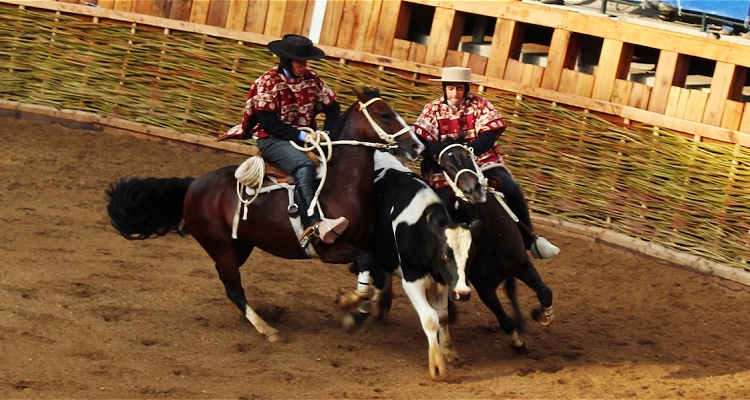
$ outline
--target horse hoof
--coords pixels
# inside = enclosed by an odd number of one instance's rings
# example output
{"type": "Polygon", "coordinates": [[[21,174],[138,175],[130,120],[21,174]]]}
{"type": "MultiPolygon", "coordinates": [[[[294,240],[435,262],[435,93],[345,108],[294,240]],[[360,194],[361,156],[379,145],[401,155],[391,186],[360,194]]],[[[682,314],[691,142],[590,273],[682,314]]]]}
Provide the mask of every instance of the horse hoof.
{"type": "Polygon", "coordinates": [[[542,309],[534,309],[531,314],[532,319],[538,322],[543,326],[547,326],[551,324],[554,318],[552,315],[548,316],[542,309]]]}
{"type": "Polygon", "coordinates": [[[284,342],[284,339],[280,332],[275,332],[266,336],[266,341],[270,343],[279,343],[284,342]]]}
{"type": "Polygon", "coordinates": [[[355,313],[353,312],[346,315],[342,320],[341,326],[344,331],[348,333],[352,333],[362,325],[369,314],[355,313]]]}
{"type": "Polygon", "coordinates": [[[525,341],[521,346],[515,347],[511,346],[511,349],[517,354],[524,354],[528,353],[528,350],[525,341]]]}
{"type": "Polygon", "coordinates": [[[341,309],[346,310],[356,307],[361,301],[367,297],[367,293],[362,293],[355,290],[351,290],[339,296],[337,303],[341,309]]]}

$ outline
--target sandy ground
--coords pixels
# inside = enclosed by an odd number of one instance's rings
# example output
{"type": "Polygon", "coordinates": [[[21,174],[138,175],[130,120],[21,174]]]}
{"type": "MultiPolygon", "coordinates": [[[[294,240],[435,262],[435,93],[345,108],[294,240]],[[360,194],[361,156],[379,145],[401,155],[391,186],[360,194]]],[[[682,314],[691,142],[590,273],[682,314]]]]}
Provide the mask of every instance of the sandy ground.
{"type": "MultiPolygon", "coordinates": [[[[555,296],[556,322],[545,328],[529,320],[528,355],[515,355],[508,347],[491,314],[477,298],[459,305],[460,321],[450,329],[461,360],[448,366],[446,379],[431,380],[427,368],[427,343],[414,310],[397,284],[394,310],[385,323],[371,323],[355,334],[344,333],[339,326],[342,314],[334,302],[339,288],[353,286],[354,278],[343,265],[326,265],[316,261],[286,261],[256,251],[242,271],[250,303],[286,335],[286,343],[267,344],[226,297],[210,259],[192,238],[173,235],[145,241],[126,241],[111,228],[105,211],[104,190],[110,182],[124,176],[196,176],[243,159],[209,152],[196,152],[132,138],[0,117],[0,398],[15,398],[637,398],[750,398],[750,338],[747,334],[750,294],[743,288],[578,237],[551,231],[541,232],[562,248],[562,255],[536,264],[555,296]]],[[[536,304],[533,292],[520,286],[520,300],[526,312],[536,304]]]]}

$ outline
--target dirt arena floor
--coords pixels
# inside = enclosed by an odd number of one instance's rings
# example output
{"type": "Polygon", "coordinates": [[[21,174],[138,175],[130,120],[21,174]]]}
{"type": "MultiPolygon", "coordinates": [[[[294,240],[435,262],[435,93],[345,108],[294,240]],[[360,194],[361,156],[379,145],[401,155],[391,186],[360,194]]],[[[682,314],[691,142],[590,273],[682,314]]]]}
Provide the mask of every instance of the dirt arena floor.
{"type": "MultiPolygon", "coordinates": [[[[267,344],[228,299],[209,258],[192,238],[173,235],[145,241],[126,241],[111,228],[105,211],[104,190],[110,182],[125,176],[196,176],[243,159],[207,152],[197,152],[132,138],[0,117],[0,398],[360,398],[478,399],[487,398],[750,398],[750,336],[748,332],[750,294],[746,289],[581,238],[550,231],[541,232],[563,249],[559,258],[537,262],[538,269],[555,294],[556,321],[546,328],[529,320],[528,355],[516,355],[510,350],[490,313],[477,298],[459,305],[460,320],[450,329],[461,360],[448,366],[446,379],[431,380],[427,368],[427,343],[415,312],[398,284],[395,306],[386,323],[371,323],[354,335],[340,330],[341,313],[334,301],[340,287],[352,287],[355,281],[343,265],[325,265],[317,261],[285,261],[256,251],[242,271],[251,304],[286,335],[286,343],[267,344]]],[[[536,304],[532,291],[522,285],[519,298],[526,312],[536,304]]]]}

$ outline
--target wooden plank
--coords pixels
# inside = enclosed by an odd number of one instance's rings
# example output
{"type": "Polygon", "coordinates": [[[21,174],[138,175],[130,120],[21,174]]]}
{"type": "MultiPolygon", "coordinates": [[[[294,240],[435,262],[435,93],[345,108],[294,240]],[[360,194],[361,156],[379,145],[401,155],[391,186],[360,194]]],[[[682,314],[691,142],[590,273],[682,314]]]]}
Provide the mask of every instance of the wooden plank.
{"type": "Polygon", "coordinates": [[[152,8],[150,14],[151,15],[157,17],[167,18],[169,14],[171,7],[171,2],[168,0],[154,0],[152,4],[152,8]]]}
{"type": "Polygon", "coordinates": [[[613,92],[610,100],[611,102],[624,105],[628,103],[632,90],[633,86],[633,82],[631,81],[616,79],[615,84],[613,88],[613,92]]]}
{"type": "Polygon", "coordinates": [[[690,90],[688,96],[687,106],[685,110],[684,118],[690,120],[701,122],[703,116],[706,109],[709,96],[709,93],[699,90],[690,90]]]}
{"type": "Polygon", "coordinates": [[[727,100],[726,102],[724,111],[722,115],[721,127],[733,130],[739,130],[745,103],[731,100],[727,100]]]}
{"type": "Polygon", "coordinates": [[[537,87],[541,84],[541,80],[544,72],[544,67],[538,65],[530,64],[524,64],[523,73],[521,83],[528,86],[533,86],[537,87]]]}
{"type": "Polygon", "coordinates": [[[279,34],[279,36],[292,33],[302,35],[303,31],[305,18],[307,11],[308,2],[305,0],[287,0],[285,12],[283,18],[282,28],[279,34]]]}
{"type": "Polygon", "coordinates": [[[98,0],[97,5],[99,7],[109,9],[114,9],[115,5],[115,0],[98,0]]]}
{"type": "Polygon", "coordinates": [[[407,60],[410,52],[410,48],[412,44],[410,41],[401,39],[394,39],[392,47],[392,52],[390,56],[396,59],[400,59],[407,60]]]}
{"type": "Polygon", "coordinates": [[[408,28],[409,15],[404,15],[411,11],[411,6],[400,1],[391,1],[382,1],[380,14],[383,18],[380,18],[378,23],[372,50],[374,54],[390,55],[394,39],[396,38],[396,32],[399,24],[408,28]]]}
{"type": "Polygon", "coordinates": [[[150,15],[151,9],[153,4],[153,0],[138,0],[134,2],[131,12],[148,15],[150,15]]]}
{"type": "Polygon", "coordinates": [[[302,29],[302,35],[309,37],[311,29],[314,8],[315,6],[316,0],[307,0],[307,2],[302,29]]]}
{"type": "MultiPolygon", "coordinates": [[[[361,51],[368,52],[372,52],[375,46],[375,42],[377,39],[377,33],[379,22],[380,24],[381,11],[383,4],[383,0],[371,0],[370,3],[371,8],[367,25],[362,42],[360,46],[361,51]]],[[[387,0],[390,1],[394,0],[387,0]]]]}
{"type": "MultiPolygon", "coordinates": [[[[560,81],[557,90],[561,92],[571,94],[575,93],[577,83],[578,73],[570,69],[564,69],[561,73],[560,81]]],[[[549,70],[549,65],[545,68],[549,70]]]]}
{"type": "Polygon", "coordinates": [[[327,2],[326,10],[319,43],[327,45],[335,46],[336,44],[341,24],[344,6],[344,1],[335,1],[331,2],[327,2]]]}
{"type": "Polygon", "coordinates": [[[600,59],[596,71],[596,78],[591,97],[595,99],[609,101],[613,92],[616,79],[626,79],[633,56],[633,46],[618,40],[605,39],[602,46],[600,59]]]}
{"type": "Polygon", "coordinates": [[[750,107],[745,107],[743,111],[738,130],[742,132],[745,132],[750,134],[750,107]]]}
{"type": "Polygon", "coordinates": [[[228,29],[239,30],[243,30],[245,29],[247,14],[249,3],[248,1],[240,0],[230,0],[227,19],[225,27],[228,29]]]}
{"type": "Polygon", "coordinates": [[[265,25],[268,9],[269,2],[265,1],[250,1],[247,8],[245,22],[244,30],[249,32],[262,33],[264,32],[265,25]]]}
{"type": "Polygon", "coordinates": [[[131,12],[132,10],[133,5],[134,1],[132,0],[115,0],[114,8],[113,9],[120,11],[131,12]]]}
{"type": "Polygon", "coordinates": [[[560,85],[564,69],[572,70],[575,66],[575,61],[578,55],[578,51],[580,44],[580,37],[574,37],[570,31],[560,29],[556,29],[553,34],[541,87],[547,89],[556,90],[560,85]]]}
{"type": "Polygon", "coordinates": [[[681,88],[678,102],[676,111],[674,117],[688,119],[684,117],[688,106],[691,89],[687,89],[681,88]]]}
{"type": "Polygon", "coordinates": [[[448,50],[444,61],[442,65],[445,67],[462,66],[463,56],[465,53],[457,51],[452,50],[448,50]]]}
{"type": "Polygon", "coordinates": [[[421,44],[422,43],[411,42],[409,53],[408,60],[419,63],[423,63],[426,55],[427,49],[427,45],[421,44]]]}
{"type": "Polygon", "coordinates": [[[483,56],[478,55],[471,53],[473,54],[469,54],[469,58],[467,67],[472,69],[472,73],[479,75],[484,75],[487,67],[488,62],[488,58],[483,56]]]}
{"type": "Polygon", "coordinates": [[[343,0],[343,10],[339,30],[335,44],[337,47],[348,48],[349,44],[352,40],[354,33],[353,31],[356,23],[357,23],[355,14],[356,10],[356,0],[343,0]]]}
{"type": "Polygon", "coordinates": [[[210,6],[210,0],[193,0],[190,11],[190,15],[188,21],[191,22],[201,24],[206,24],[207,19],[210,6]]]}
{"type": "Polygon", "coordinates": [[[704,123],[715,125],[720,125],[726,102],[727,99],[735,100],[739,100],[739,91],[735,90],[733,93],[733,88],[739,88],[744,85],[744,72],[742,75],[742,82],[737,82],[738,73],[738,69],[745,71],[745,68],[739,67],[735,65],[717,61],[711,82],[710,93],[702,119],[704,123]],[[733,94],[737,98],[732,98],[733,94]]]}
{"type": "Polygon", "coordinates": [[[364,51],[364,46],[366,39],[367,30],[373,13],[373,7],[380,4],[373,1],[355,1],[354,13],[355,21],[352,37],[347,47],[348,48],[359,51],[364,51]]]}
{"type": "Polygon", "coordinates": [[[465,14],[458,14],[453,10],[442,8],[436,8],[431,28],[427,52],[424,62],[430,65],[441,66],[445,59],[448,50],[457,50],[464,24],[465,14]]]}
{"type": "Polygon", "coordinates": [[[284,16],[286,12],[287,0],[275,0],[269,2],[263,34],[275,37],[281,37],[287,32],[283,32],[283,26],[284,16]]]}
{"type": "Polygon", "coordinates": [[[225,27],[228,13],[229,9],[229,2],[225,0],[212,0],[210,4],[206,22],[206,24],[213,26],[221,27],[225,27]]]}
{"type": "Polygon", "coordinates": [[[592,92],[595,85],[596,78],[594,75],[582,73],[578,73],[574,94],[579,96],[588,97],[592,97],[592,92]]]}
{"type": "MultiPolygon", "coordinates": [[[[183,21],[187,21],[190,17],[190,12],[191,8],[192,0],[173,0],[170,9],[169,18],[173,20],[183,21]]],[[[137,0],[135,1],[141,1],[137,0]]]]}
{"type": "Polygon", "coordinates": [[[525,64],[517,60],[513,59],[509,59],[506,66],[505,71],[504,79],[510,81],[517,82],[521,83],[523,78],[524,66],[525,64]]]}
{"type": "Polygon", "coordinates": [[[633,86],[630,98],[627,104],[632,107],[641,109],[645,109],[647,105],[651,90],[649,86],[639,83],[633,82],[633,86]]]}
{"type": "Polygon", "coordinates": [[[667,104],[665,106],[664,114],[670,116],[676,116],[680,97],[682,93],[682,88],[675,86],[671,86],[667,100],[667,104]]]}
{"type": "Polygon", "coordinates": [[[504,76],[509,60],[519,60],[521,50],[525,33],[525,25],[516,21],[509,20],[501,18],[497,20],[495,30],[493,34],[490,51],[491,57],[489,57],[486,69],[486,75],[490,77],[495,77],[499,78],[504,76]]]}

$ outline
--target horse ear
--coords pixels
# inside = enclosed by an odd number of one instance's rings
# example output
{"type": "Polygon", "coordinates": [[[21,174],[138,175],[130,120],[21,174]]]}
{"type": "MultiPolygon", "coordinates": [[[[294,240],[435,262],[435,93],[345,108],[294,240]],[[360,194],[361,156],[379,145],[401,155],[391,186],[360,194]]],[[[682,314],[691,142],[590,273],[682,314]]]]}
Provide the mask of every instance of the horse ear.
{"type": "Polygon", "coordinates": [[[364,102],[363,103],[367,101],[363,92],[354,87],[352,87],[352,90],[360,102],[364,102]]]}

